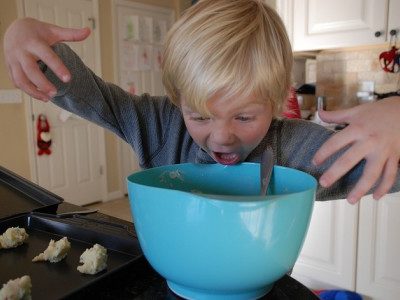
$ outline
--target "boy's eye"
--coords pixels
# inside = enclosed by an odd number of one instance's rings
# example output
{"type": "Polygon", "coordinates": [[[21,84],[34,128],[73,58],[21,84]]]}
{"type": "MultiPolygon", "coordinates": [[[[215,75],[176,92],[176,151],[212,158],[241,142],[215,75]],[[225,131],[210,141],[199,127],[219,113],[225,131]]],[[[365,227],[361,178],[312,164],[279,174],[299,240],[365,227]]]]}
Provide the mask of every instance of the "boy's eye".
{"type": "Polygon", "coordinates": [[[235,119],[239,121],[244,122],[252,121],[255,118],[251,116],[240,115],[235,118],[235,119]]]}
{"type": "Polygon", "coordinates": [[[198,121],[200,122],[209,120],[211,118],[207,117],[199,116],[200,115],[196,116],[198,115],[194,116],[191,116],[190,119],[194,121],[198,121]]]}

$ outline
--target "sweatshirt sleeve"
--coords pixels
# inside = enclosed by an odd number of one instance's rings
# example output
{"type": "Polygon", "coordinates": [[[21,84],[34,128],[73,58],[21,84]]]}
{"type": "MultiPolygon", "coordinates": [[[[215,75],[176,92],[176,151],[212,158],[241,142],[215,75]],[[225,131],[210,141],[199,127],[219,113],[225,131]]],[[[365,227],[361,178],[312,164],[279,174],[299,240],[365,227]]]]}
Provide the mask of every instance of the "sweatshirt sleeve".
{"type": "Polygon", "coordinates": [[[132,146],[138,157],[141,166],[146,165],[165,143],[170,120],[176,113],[176,109],[170,102],[167,97],[151,97],[146,94],[139,96],[130,94],[113,84],[104,81],[93,73],[66,44],[57,44],[52,47],[62,60],[71,73],[71,80],[67,83],[62,83],[48,67],[45,71],[45,75],[57,87],[57,94],[51,101],[60,107],[112,131],[132,146]]]}
{"type": "MultiPolygon", "coordinates": [[[[332,164],[335,160],[349,149],[346,148],[336,153],[320,166],[316,167],[311,163],[312,159],[316,152],[322,145],[327,140],[332,136],[335,132],[318,125],[311,122],[299,120],[288,120],[279,123],[278,136],[280,140],[277,144],[281,149],[277,152],[281,154],[278,158],[278,163],[289,167],[298,169],[313,175],[318,181],[321,176],[332,164]]],[[[324,188],[319,185],[317,192],[317,200],[323,200],[344,199],[354,187],[360,178],[362,174],[365,164],[365,160],[362,160],[339,180],[329,188],[324,188]]],[[[400,191],[400,172],[398,172],[396,181],[390,192],[395,192],[400,191]]],[[[374,186],[368,193],[372,193],[375,188],[374,186]]]]}

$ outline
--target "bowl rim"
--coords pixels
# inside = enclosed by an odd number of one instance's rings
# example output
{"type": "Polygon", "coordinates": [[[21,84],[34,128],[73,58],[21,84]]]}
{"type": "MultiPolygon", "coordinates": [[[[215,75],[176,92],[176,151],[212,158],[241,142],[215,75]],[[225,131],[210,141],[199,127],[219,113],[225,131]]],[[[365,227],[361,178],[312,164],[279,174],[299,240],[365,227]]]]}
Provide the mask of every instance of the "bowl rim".
{"type": "MultiPolygon", "coordinates": [[[[193,195],[200,198],[205,198],[209,200],[223,201],[239,203],[241,202],[245,203],[254,202],[260,203],[260,201],[270,201],[283,200],[281,196],[291,196],[306,193],[312,191],[316,192],[318,185],[318,181],[312,175],[300,170],[293,168],[278,165],[274,165],[274,169],[288,170],[300,173],[308,177],[312,182],[313,187],[302,190],[297,192],[287,193],[283,193],[275,195],[228,195],[183,191],[183,190],[160,187],[150,185],[136,182],[132,181],[130,177],[138,176],[143,173],[152,172],[157,169],[164,169],[170,167],[176,166],[199,165],[215,165],[218,163],[209,164],[191,163],[186,163],[170,164],[146,169],[137,171],[132,173],[126,177],[126,181],[128,185],[128,193],[129,191],[129,184],[135,184],[141,186],[149,187],[166,192],[170,192],[186,194],[193,195]]],[[[249,165],[259,165],[259,163],[253,162],[243,162],[232,166],[237,166],[242,164],[249,165]]],[[[218,164],[224,167],[229,167],[231,166],[218,164]]]]}

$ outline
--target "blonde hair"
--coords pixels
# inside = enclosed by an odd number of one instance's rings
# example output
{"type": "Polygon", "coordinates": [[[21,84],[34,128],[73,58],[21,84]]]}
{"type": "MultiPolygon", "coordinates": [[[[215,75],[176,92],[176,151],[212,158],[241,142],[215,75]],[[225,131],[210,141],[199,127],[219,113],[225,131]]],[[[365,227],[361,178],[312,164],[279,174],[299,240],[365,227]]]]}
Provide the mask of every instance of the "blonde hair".
{"type": "Polygon", "coordinates": [[[181,94],[185,96],[186,103],[193,109],[205,115],[209,114],[205,102],[214,94],[221,91],[228,96],[256,94],[262,101],[271,101],[275,116],[281,113],[283,104],[287,98],[291,82],[291,73],[293,57],[289,41],[283,24],[277,13],[260,0],[202,0],[187,10],[169,31],[166,42],[163,61],[163,81],[168,95],[173,103],[179,106],[181,94]]]}

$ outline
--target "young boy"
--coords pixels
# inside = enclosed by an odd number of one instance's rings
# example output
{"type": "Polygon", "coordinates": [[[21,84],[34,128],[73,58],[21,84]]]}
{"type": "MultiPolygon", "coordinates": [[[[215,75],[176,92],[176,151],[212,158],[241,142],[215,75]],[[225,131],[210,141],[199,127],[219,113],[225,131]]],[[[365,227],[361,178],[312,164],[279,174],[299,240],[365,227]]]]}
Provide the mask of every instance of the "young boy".
{"type": "Polygon", "coordinates": [[[260,0],[203,0],[187,10],[170,31],[166,42],[163,64],[163,79],[168,96],[152,97],[146,94],[139,96],[129,94],[116,86],[105,82],[90,71],[69,47],[57,42],[82,40],[89,35],[88,29],[65,29],[31,19],[16,20],[5,33],[4,44],[5,54],[11,77],[15,84],[33,97],[46,101],[50,99],[59,106],[109,129],[129,143],[137,154],[142,168],[149,168],[161,165],[186,162],[234,164],[246,161],[259,161],[261,154],[267,146],[273,147],[275,164],[303,170],[318,178],[321,185],[317,193],[317,200],[346,198],[354,204],[375,185],[374,196],[377,200],[389,191],[398,191],[400,187],[398,164],[400,156],[400,124],[397,120],[400,109],[400,97],[394,98],[338,112],[319,112],[323,121],[350,124],[343,132],[335,133],[308,121],[278,119],[289,91],[292,62],[291,48],[283,25],[277,14],[260,0]],[[40,70],[37,62],[42,61],[40,70]]]}

